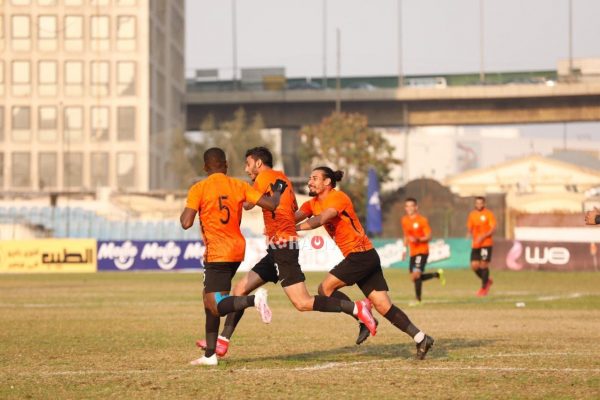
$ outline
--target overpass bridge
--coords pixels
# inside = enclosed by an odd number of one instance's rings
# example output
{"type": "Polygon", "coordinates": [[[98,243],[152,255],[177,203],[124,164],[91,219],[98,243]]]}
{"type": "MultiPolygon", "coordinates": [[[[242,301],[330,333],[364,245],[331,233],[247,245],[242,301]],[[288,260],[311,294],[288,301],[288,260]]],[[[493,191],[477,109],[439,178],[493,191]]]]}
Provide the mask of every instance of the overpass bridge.
{"type": "Polygon", "coordinates": [[[336,98],[340,98],[342,112],[358,112],[368,115],[370,126],[385,127],[447,125],[521,124],[563,122],[600,121],[600,82],[580,83],[558,83],[553,86],[542,84],[517,84],[466,86],[452,86],[444,88],[417,88],[411,87],[363,89],[343,89],[338,92],[334,89],[312,90],[283,90],[277,91],[255,90],[237,90],[223,91],[197,90],[190,84],[186,95],[187,109],[187,130],[198,130],[203,119],[211,113],[217,121],[230,119],[236,109],[242,106],[249,114],[260,113],[267,127],[295,130],[303,125],[317,123],[335,109],[336,98]]]}

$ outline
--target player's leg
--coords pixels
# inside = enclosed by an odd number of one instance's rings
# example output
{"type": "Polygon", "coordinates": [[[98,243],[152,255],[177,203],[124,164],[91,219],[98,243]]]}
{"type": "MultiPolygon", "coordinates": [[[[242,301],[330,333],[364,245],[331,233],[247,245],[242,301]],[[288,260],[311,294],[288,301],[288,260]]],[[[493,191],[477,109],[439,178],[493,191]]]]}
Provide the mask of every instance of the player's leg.
{"type": "Polygon", "coordinates": [[[421,300],[422,290],[422,282],[421,278],[422,272],[422,255],[415,255],[410,258],[409,271],[410,271],[411,279],[413,282],[415,293],[416,302],[417,303],[413,302],[409,304],[414,305],[420,304],[421,300]]]}
{"type": "Polygon", "coordinates": [[[481,250],[481,256],[480,267],[482,283],[482,295],[484,296],[488,294],[493,281],[490,277],[489,262],[490,264],[492,253],[492,247],[482,247],[481,250]]]}
{"type": "MultiPolygon", "coordinates": [[[[235,285],[232,294],[235,296],[246,296],[266,283],[255,271],[251,270],[235,285]]],[[[230,340],[237,325],[241,319],[244,313],[244,309],[227,315],[221,335],[224,339],[230,340]]]]}

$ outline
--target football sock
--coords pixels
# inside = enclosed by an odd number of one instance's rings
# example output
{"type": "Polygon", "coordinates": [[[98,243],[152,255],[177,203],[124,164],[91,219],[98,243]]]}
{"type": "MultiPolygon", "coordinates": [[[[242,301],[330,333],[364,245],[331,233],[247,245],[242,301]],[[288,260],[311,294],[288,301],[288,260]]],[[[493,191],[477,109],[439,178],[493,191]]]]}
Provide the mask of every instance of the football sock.
{"type": "Polygon", "coordinates": [[[206,340],[206,344],[205,357],[211,357],[215,352],[218,333],[220,321],[219,317],[213,315],[210,310],[205,308],[206,319],[205,324],[206,340]]]}
{"type": "Polygon", "coordinates": [[[415,294],[418,301],[421,301],[422,285],[422,280],[423,279],[419,278],[414,281],[415,290],[415,294]]]}
{"type": "Polygon", "coordinates": [[[489,277],[489,269],[487,268],[483,268],[485,269],[480,269],[481,273],[482,285],[483,288],[488,283],[489,277]]]}
{"type": "Polygon", "coordinates": [[[424,281],[434,278],[438,278],[439,277],[439,273],[435,272],[436,273],[430,273],[422,274],[421,276],[421,280],[424,281]]]}
{"type": "Polygon", "coordinates": [[[343,312],[350,315],[353,315],[355,305],[352,301],[346,300],[341,300],[337,298],[324,296],[320,295],[316,295],[314,298],[313,310],[323,312],[343,312]]]}
{"type": "Polygon", "coordinates": [[[255,295],[249,296],[229,296],[223,299],[218,303],[217,308],[221,316],[224,316],[230,313],[237,311],[243,310],[246,308],[254,306],[254,301],[255,295]]]}
{"type": "MultiPolygon", "coordinates": [[[[341,300],[345,300],[349,302],[352,302],[350,298],[344,293],[338,290],[335,290],[331,295],[331,297],[337,298],[341,300]]],[[[349,314],[352,316],[356,319],[358,320],[358,318],[353,314],[349,314]]]]}
{"type": "Polygon", "coordinates": [[[418,343],[425,337],[420,337],[422,333],[416,326],[414,326],[406,314],[400,309],[393,304],[390,310],[383,316],[388,320],[395,326],[399,329],[407,334],[412,338],[418,343]]]}
{"type": "Polygon", "coordinates": [[[244,313],[244,310],[240,310],[233,313],[229,313],[225,319],[224,328],[221,335],[229,340],[231,337],[237,325],[241,319],[244,313]]]}
{"type": "Polygon", "coordinates": [[[482,279],[482,269],[480,269],[478,268],[474,270],[475,274],[481,279],[482,279]]]}

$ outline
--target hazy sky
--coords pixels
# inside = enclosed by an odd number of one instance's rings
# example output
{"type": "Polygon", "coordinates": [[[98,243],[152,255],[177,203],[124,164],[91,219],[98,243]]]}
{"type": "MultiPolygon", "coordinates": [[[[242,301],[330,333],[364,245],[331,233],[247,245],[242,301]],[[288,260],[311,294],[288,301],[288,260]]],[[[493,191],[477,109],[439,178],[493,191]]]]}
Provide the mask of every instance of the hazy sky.
{"type": "MultiPolygon", "coordinates": [[[[323,0],[237,0],[238,68],[285,66],[287,77],[321,76],[323,69],[323,0]]],[[[568,58],[568,0],[484,0],[484,63],[486,72],[501,71],[556,69],[557,59],[568,58]]],[[[479,34],[479,0],[402,0],[403,66],[405,74],[425,74],[467,72],[478,72],[480,67],[479,34]]],[[[330,76],[335,75],[335,31],[339,27],[342,37],[342,76],[393,75],[398,74],[398,0],[327,0],[327,71],[330,76]]],[[[232,35],[231,0],[186,0],[186,61],[188,73],[197,68],[219,68],[222,78],[232,77],[232,35]]],[[[573,57],[600,57],[600,0],[573,0],[573,57]]]]}

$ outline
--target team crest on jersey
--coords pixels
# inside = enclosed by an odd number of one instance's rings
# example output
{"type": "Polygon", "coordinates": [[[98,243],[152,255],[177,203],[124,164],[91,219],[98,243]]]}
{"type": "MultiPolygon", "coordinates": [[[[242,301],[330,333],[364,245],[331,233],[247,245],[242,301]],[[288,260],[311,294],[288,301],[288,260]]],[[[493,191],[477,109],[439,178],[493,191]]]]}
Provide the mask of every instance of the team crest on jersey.
{"type": "Polygon", "coordinates": [[[481,221],[485,221],[486,219],[485,215],[481,215],[480,217],[481,221]]]}
{"type": "Polygon", "coordinates": [[[419,225],[418,222],[414,222],[413,224],[413,228],[416,229],[420,226],[419,225]]]}

